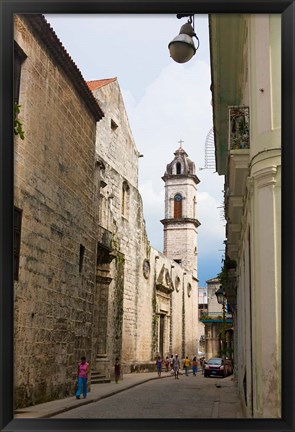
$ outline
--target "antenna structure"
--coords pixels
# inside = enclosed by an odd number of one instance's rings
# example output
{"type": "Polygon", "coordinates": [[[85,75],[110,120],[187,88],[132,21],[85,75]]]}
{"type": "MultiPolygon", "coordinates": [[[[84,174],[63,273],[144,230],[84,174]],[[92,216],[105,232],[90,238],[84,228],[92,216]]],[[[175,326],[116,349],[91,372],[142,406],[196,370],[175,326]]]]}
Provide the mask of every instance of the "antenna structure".
{"type": "Polygon", "coordinates": [[[207,169],[211,169],[215,170],[215,154],[214,137],[213,126],[208,133],[206,137],[205,144],[205,160],[204,167],[200,167],[199,170],[207,169]]]}

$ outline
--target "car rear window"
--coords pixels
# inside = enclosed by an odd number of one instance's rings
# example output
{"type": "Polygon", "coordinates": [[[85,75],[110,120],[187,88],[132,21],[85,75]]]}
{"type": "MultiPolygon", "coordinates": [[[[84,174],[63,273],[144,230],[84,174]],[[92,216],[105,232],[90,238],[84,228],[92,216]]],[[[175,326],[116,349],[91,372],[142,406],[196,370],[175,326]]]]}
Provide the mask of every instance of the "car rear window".
{"type": "Polygon", "coordinates": [[[215,365],[220,365],[222,363],[222,359],[217,358],[215,359],[210,359],[208,362],[208,364],[215,365]]]}

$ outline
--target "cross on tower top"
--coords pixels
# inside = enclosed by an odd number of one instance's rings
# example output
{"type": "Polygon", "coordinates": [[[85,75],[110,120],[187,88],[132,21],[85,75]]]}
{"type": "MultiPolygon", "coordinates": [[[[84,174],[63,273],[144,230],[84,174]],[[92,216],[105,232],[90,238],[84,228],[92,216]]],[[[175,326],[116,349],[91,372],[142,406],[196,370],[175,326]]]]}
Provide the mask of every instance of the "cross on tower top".
{"type": "Polygon", "coordinates": [[[182,148],[182,144],[184,141],[180,139],[178,142],[180,144],[180,148],[182,148]]]}

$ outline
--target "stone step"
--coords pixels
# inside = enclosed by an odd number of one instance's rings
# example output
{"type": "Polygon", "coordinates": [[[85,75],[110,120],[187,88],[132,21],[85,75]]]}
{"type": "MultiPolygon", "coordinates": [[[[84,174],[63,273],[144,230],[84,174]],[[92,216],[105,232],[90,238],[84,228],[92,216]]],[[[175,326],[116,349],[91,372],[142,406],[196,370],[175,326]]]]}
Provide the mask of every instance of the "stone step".
{"type": "Polygon", "coordinates": [[[110,379],[105,377],[103,379],[102,377],[100,378],[91,379],[91,384],[97,384],[110,383],[111,381],[110,379]]]}
{"type": "Polygon", "coordinates": [[[91,384],[93,384],[108,383],[112,381],[104,375],[103,375],[96,371],[92,371],[91,374],[91,384]]]}

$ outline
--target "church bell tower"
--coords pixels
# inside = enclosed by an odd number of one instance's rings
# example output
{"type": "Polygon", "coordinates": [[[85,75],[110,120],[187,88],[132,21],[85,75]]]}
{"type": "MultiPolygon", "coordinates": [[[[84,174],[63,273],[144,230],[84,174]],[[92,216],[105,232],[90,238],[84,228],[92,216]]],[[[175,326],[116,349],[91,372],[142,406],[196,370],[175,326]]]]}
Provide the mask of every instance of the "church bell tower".
{"type": "Polygon", "coordinates": [[[197,229],[200,224],[196,217],[197,189],[197,185],[200,181],[195,173],[195,164],[189,159],[187,154],[181,146],[179,149],[175,151],[173,161],[167,165],[165,173],[162,178],[165,183],[165,219],[161,220],[164,227],[164,248],[163,252],[168,258],[172,259],[180,264],[188,270],[192,271],[197,279],[197,256],[198,252],[197,243],[197,229]]]}

